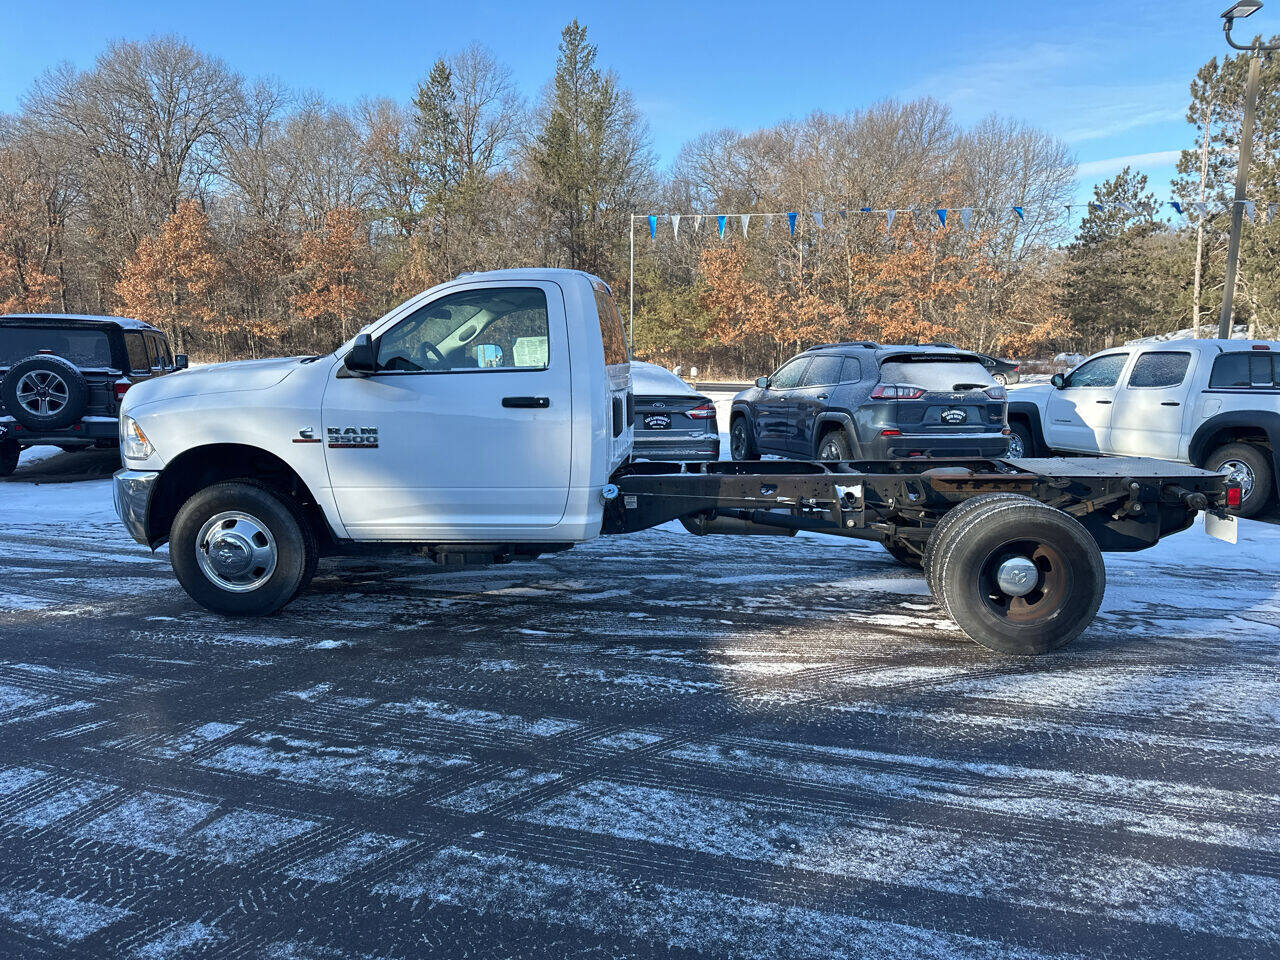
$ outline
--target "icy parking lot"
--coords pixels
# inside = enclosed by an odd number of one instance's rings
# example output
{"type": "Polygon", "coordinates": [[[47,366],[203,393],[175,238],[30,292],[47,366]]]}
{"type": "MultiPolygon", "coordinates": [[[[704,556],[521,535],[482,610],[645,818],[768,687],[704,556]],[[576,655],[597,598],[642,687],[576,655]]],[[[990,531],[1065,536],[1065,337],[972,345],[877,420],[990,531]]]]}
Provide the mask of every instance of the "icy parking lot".
{"type": "Polygon", "coordinates": [[[1276,957],[1280,942],[1280,527],[1245,522],[1236,548],[1192,530],[1140,555],[1108,557],[1109,594],[1097,624],[1059,656],[1033,661],[1001,659],[964,640],[929,599],[923,582],[873,546],[815,538],[692,538],[677,526],[595,543],[531,564],[440,574],[415,562],[325,561],[311,591],[274,619],[220,620],[196,608],[174,582],[164,552],[154,556],[128,540],[112,514],[107,480],[52,484],[0,483],[0,950],[4,956],[365,958],[703,955],[734,957],[1276,957]]]}

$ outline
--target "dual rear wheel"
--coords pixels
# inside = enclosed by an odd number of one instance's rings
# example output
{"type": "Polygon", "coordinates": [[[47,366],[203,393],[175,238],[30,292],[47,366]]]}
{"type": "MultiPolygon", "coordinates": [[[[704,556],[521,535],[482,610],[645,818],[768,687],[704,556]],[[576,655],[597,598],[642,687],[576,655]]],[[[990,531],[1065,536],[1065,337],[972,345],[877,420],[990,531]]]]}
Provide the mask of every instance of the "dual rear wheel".
{"type": "Polygon", "coordinates": [[[953,508],[939,522],[926,546],[923,567],[932,593],[965,634],[983,646],[1005,654],[1032,655],[1045,654],[1072,641],[1091,624],[1100,606],[1105,588],[1105,570],[1098,544],[1083,526],[1068,514],[1016,493],[977,496],[953,508]]]}

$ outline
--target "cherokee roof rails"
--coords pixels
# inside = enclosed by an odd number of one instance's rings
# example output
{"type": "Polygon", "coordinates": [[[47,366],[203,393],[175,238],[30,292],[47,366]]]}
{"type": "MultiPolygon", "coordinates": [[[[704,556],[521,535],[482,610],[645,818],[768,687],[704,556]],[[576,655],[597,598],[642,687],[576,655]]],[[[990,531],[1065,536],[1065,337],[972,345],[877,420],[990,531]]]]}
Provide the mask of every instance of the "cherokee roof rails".
{"type": "Polygon", "coordinates": [[[839,342],[813,344],[801,352],[807,352],[820,349],[835,347],[857,347],[876,348],[880,345],[873,341],[843,341],[839,342]]]}

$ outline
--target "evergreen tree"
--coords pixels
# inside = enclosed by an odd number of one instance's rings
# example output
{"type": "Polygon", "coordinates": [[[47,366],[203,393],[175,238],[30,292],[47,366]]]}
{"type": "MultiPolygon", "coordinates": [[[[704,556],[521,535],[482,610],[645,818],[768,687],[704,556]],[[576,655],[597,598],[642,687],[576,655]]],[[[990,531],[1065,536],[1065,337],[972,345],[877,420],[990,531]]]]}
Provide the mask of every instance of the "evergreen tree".
{"type": "Polygon", "coordinates": [[[1065,305],[1072,325],[1091,350],[1135,337],[1168,330],[1177,317],[1180,284],[1167,269],[1169,230],[1154,217],[1159,208],[1155,196],[1147,190],[1147,176],[1126,167],[1117,176],[1095,187],[1093,200],[1069,250],[1065,305]]]}

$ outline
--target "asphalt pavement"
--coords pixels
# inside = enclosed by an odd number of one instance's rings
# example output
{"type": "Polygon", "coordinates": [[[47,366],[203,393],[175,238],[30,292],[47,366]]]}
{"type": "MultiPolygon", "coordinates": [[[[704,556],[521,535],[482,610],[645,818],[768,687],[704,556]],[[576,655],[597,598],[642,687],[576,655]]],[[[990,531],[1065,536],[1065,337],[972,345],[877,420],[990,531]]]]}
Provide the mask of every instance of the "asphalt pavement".
{"type": "Polygon", "coordinates": [[[597,541],[537,563],[443,573],[417,560],[324,560],[312,589],[276,618],[229,621],[200,611],[174,583],[164,551],[154,555],[128,540],[110,513],[107,481],[13,484],[0,492],[0,956],[116,957],[1054,957],[1276,957],[1280,951],[1280,597],[1276,574],[1280,530],[1245,524],[1237,549],[1190,531],[1145,554],[1108,558],[1110,593],[1098,624],[1060,655],[1032,661],[999,658],[966,641],[933,604],[921,580],[874,546],[813,538],[693,538],[677,527],[597,541]]]}

